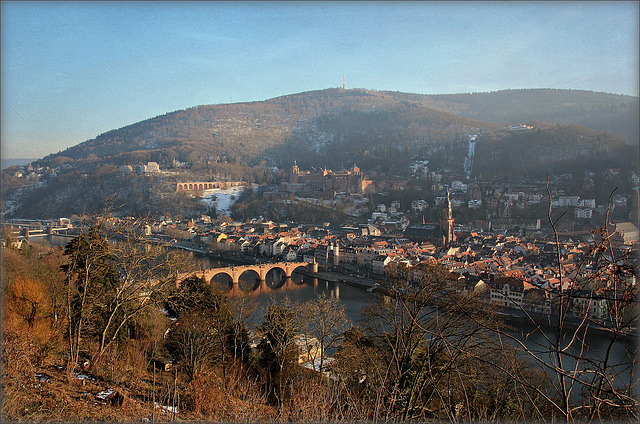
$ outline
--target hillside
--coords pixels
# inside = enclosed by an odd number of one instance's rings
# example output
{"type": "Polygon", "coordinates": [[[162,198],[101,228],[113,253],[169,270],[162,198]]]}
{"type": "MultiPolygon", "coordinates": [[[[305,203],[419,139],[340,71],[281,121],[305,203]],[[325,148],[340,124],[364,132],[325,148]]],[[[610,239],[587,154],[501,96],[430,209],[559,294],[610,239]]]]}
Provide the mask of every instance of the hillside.
{"type": "Polygon", "coordinates": [[[490,140],[485,139],[478,142],[476,149],[474,173],[482,180],[487,177],[492,180],[513,181],[517,178],[523,180],[530,178],[545,179],[547,175],[558,175],[568,173],[583,174],[585,170],[594,171],[601,171],[607,168],[620,168],[633,169],[637,164],[637,147],[626,144],[611,135],[575,125],[553,125],[533,122],[534,130],[519,132],[510,132],[490,140]]]}
{"type": "Polygon", "coordinates": [[[532,121],[566,125],[573,124],[591,128],[592,130],[606,132],[632,144],[637,144],[639,137],[639,101],[637,97],[577,90],[537,89],[527,90],[505,90],[487,93],[440,95],[431,96],[434,106],[458,115],[474,119],[506,124],[517,124],[532,121]]]}
{"type": "Polygon", "coordinates": [[[274,166],[290,165],[291,160],[283,160],[283,150],[305,156],[311,153],[310,161],[325,161],[336,157],[332,147],[355,156],[353,160],[363,160],[365,151],[377,150],[382,145],[406,149],[422,154],[421,145],[444,141],[475,128],[486,131],[494,131],[506,125],[534,121],[566,125],[573,124],[608,133],[632,144],[638,142],[638,98],[572,90],[507,90],[498,92],[431,96],[404,93],[361,90],[327,89],[284,96],[260,102],[200,106],[169,113],[102,134],[93,139],[46,158],[43,163],[59,164],[70,160],[86,159],[96,155],[101,161],[118,165],[154,160],[162,166],[170,166],[174,159],[193,164],[208,160],[224,163],[255,165],[264,160],[274,166]]]}
{"type": "MultiPolygon", "coordinates": [[[[410,165],[417,160],[428,160],[430,170],[445,171],[457,178],[471,177],[489,181],[496,179],[507,181],[529,177],[543,177],[558,170],[612,167],[627,166],[637,149],[610,134],[573,124],[534,123],[535,130],[518,133],[508,132],[500,115],[509,110],[527,117],[528,110],[542,110],[546,91],[511,91],[478,95],[431,96],[404,93],[363,90],[327,89],[284,96],[260,102],[199,106],[169,113],[101,134],[95,138],[35,162],[35,167],[48,170],[44,174],[28,179],[10,168],[2,173],[3,214],[7,217],[50,217],[97,212],[107,197],[116,195],[125,206],[123,213],[146,214],[162,211],[173,214],[199,214],[209,212],[191,196],[175,193],[175,182],[193,180],[228,180],[275,184],[287,179],[287,169],[296,161],[301,168],[322,167],[337,170],[349,168],[355,163],[371,178],[409,177],[410,165]],[[123,171],[122,166],[143,164],[155,160],[168,175],[144,178],[123,171]],[[476,156],[472,174],[465,175],[464,168],[470,135],[477,135],[476,156]],[[460,116],[473,113],[486,120],[460,116]],[[539,97],[537,103],[526,100],[534,94],[539,97]],[[487,108],[483,115],[477,111],[487,108]]],[[[550,96],[548,109],[580,116],[576,107],[566,105],[570,95],[581,95],[580,104],[593,109],[612,108],[620,98],[600,93],[558,91],[565,96],[550,96]]]]}
{"type": "Polygon", "coordinates": [[[208,159],[223,163],[257,164],[263,159],[277,166],[282,162],[282,155],[277,153],[279,147],[303,144],[306,150],[320,152],[322,146],[332,141],[353,142],[366,150],[373,139],[380,137],[403,143],[423,140],[426,135],[440,140],[452,136],[466,127],[480,125],[471,120],[426,106],[431,101],[426,97],[360,90],[328,89],[280,97],[261,102],[198,106],[184,110],[173,112],[105,133],[62,152],[44,158],[43,163],[47,165],[97,157],[102,161],[119,165],[153,160],[164,166],[170,166],[174,159],[196,165],[208,159]]]}

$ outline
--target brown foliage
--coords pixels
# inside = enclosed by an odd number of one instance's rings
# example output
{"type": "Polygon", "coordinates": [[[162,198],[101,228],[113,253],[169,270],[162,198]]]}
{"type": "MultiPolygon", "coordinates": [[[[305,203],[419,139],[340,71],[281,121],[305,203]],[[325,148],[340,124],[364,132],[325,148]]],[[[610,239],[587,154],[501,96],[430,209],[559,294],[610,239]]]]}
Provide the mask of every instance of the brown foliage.
{"type": "Polygon", "coordinates": [[[111,346],[101,355],[95,355],[95,360],[91,365],[90,370],[93,376],[106,381],[110,381],[134,390],[143,390],[144,386],[144,378],[148,376],[148,362],[142,345],[138,342],[133,341],[119,347],[111,346]]]}
{"type": "Polygon", "coordinates": [[[237,366],[227,371],[227,387],[225,391],[222,379],[217,377],[215,373],[205,375],[201,374],[189,383],[185,391],[185,395],[181,403],[183,410],[191,414],[197,419],[205,418],[209,421],[250,422],[270,422],[275,420],[277,416],[275,408],[265,406],[266,400],[261,394],[260,386],[246,378],[242,374],[242,366],[237,366]]]}
{"type": "Polygon", "coordinates": [[[64,317],[58,307],[60,303],[56,296],[58,291],[59,275],[50,267],[57,262],[50,254],[37,253],[38,258],[43,260],[34,261],[30,256],[36,255],[36,251],[25,253],[10,249],[2,253],[3,265],[2,297],[3,301],[2,317],[4,324],[22,336],[25,340],[32,344],[30,354],[37,365],[41,365],[51,351],[60,345],[62,341],[62,330],[65,322],[64,317]]]}

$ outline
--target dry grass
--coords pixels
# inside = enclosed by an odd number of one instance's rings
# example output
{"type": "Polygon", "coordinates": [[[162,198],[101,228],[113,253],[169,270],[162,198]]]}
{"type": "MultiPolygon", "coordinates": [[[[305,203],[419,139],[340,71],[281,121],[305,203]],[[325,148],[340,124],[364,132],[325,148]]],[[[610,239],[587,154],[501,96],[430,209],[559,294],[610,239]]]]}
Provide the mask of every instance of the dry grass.
{"type": "Polygon", "coordinates": [[[150,406],[131,397],[127,390],[101,381],[81,380],[76,377],[67,378],[65,370],[53,366],[39,368],[29,379],[23,376],[3,378],[2,409],[2,422],[94,422],[98,421],[121,422],[136,422],[151,416],[150,406]],[[124,398],[121,406],[110,405],[105,401],[98,399],[96,395],[108,389],[112,389],[122,394],[124,398]],[[42,382],[39,377],[46,374],[48,379],[42,382]]]}

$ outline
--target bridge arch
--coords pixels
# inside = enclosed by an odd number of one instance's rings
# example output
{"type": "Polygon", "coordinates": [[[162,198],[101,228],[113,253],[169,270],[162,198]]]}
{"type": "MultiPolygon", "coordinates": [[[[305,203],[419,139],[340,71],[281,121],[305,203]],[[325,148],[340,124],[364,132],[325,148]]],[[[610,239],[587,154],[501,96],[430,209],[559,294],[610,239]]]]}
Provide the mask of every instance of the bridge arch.
{"type": "Polygon", "coordinates": [[[240,273],[238,277],[238,288],[246,292],[253,291],[258,288],[260,284],[263,280],[260,275],[256,270],[248,269],[240,273]]]}
{"type": "MultiPolygon", "coordinates": [[[[231,292],[248,291],[279,288],[285,283],[290,280],[296,270],[303,270],[314,273],[317,272],[317,263],[285,262],[279,263],[248,265],[202,270],[201,272],[180,274],[175,282],[178,287],[182,280],[192,275],[195,275],[204,279],[211,284],[218,284],[224,287],[232,287],[231,292]],[[267,279],[269,279],[271,284],[267,284],[267,279]]],[[[296,278],[298,284],[302,282],[302,279],[296,278]]]]}
{"type": "Polygon", "coordinates": [[[189,182],[180,182],[176,183],[176,191],[191,190],[203,190],[221,188],[225,188],[232,187],[241,186],[245,183],[241,181],[212,181],[196,182],[193,181],[189,182]]]}
{"type": "Polygon", "coordinates": [[[293,283],[298,284],[303,284],[304,280],[304,279],[303,275],[296,273],[294,273],[298,270],[308,271],[310,270],[308,266],[312,264],[307,264],[305,265],[300,265],[294,268],[291,273],[291,279],[293,283]]]}
{"type": "Polygon", "coordinates": [[[291,273],[287,274],[286,270],[278,266],[274,266],[269,269],[265,274],[265,285],[270,288],[278,288],[285,284],[286,279],[290,277],[291,273]]]}
{"type": "Polygon", "coordinates": [[[212,275],[208,281],[208,283],[215,286],[216,285],[224,289],[229,289],[233,287],[233,276],[227,272],[223,271],[212,275]]]}

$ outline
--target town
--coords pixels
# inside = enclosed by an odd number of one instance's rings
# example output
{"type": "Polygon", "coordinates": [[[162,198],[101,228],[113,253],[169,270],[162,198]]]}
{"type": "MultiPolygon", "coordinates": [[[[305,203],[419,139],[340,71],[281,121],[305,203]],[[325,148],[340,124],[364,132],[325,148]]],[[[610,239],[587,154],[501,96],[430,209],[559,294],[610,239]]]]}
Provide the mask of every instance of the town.
{"type": "MultiPolygon", "coordinates": [[[[521,210],[550,202],[544,193],[545,187],[533,184],[508,187],[504,192],[492,187],[490,197],[476,184],[455,180],[445,185],[440,174],[430,173],[435,194],[434,207],[440,210],[440,220],[434,223],[410,222],[430,206],[424,199],[413,199],[408,210],[403,211],[399,201],[376,205],[365,224],[325,224],[318,225],[290,222],[275,222],[259,217],[239,222],[227,217],[216,220],[207,215],[178,219],[162,216],[144,223],[144,230],[150,239],[198,252],[236,254],[255,261],[316,263],[322,269],[382,281],[386,271],[399,265],[412,268],[424,263],[440,265],[456,275],[463,290],[481,290],[484,302],[504,308],[515,316],[524,311],[550,316],[557,294],[569,292],[590,292],[590,296],[574,296],[572,309],[577,318],[586,312],[590,320],[604,327],[610,326],[607,296],[606,274],[592,275],[597,265],[596,245],[603,242],[599,232],[558,225],[555,234],[543,225],[544,218],[526,220],[510,218],[509,209],[521,210]],[[483,199],[500,218],[458,224],[453,217],[454,209],[477,208],[483,199]]],[[[290,182],[281,184],[281,190],[313,196],[314,192],[335,191],[334,199],[326,201],[329,208],[347,200],[356,206],[352,211],[362,214],[357,205],[368,205],[367,194],[377,183],[365,179],[358,167],[340,173],[324,170],[303,173],[294,163],[290,182]]],[[[627,210],[627,198],[622,195],[614,196],[611,205],[596,205],[595,199],[584,199],[561,190],[550,190],[552,211],[573,209],[575,219],[592,218],[595,213],[602,217],[616,209],[627,210]]],[[[76,216],[49,221],[6,220],[15,247],[32,237],[47,234],[72,234],[82,226],[81,218],[76,216]]],[[[637,209],[630,207],[627,216],[631,219],[608,224],[606,243],[611,249],[610,258],[626,258],[634,262],[638,244],[637,209]]],[[[203,183],[177,183],[176,190],[221,190],[242,184],[233,182],[203,183]]],[[[140,167],[140,174],[161,172],[155,163],[140,167]]],[[[638,177],[634,172],[629,178],[633,186],[633,201],[637,202],[638,177]]],[[[626,278],[630,287],[637,284],[635,273],[629,272],[626,278]]],[[[137,222],[131,216],[111,219],[137,222]]]]}

